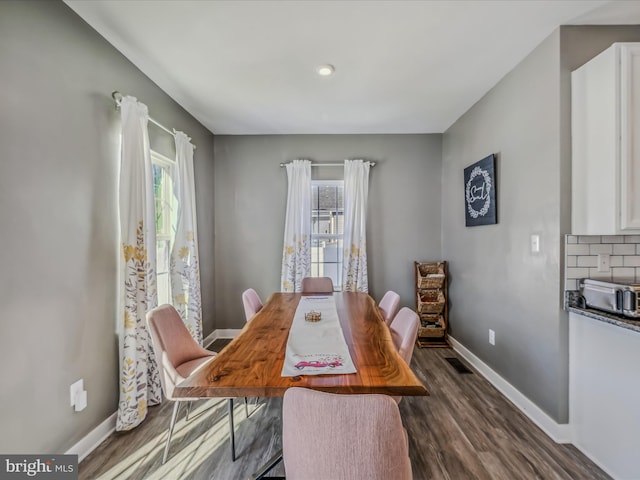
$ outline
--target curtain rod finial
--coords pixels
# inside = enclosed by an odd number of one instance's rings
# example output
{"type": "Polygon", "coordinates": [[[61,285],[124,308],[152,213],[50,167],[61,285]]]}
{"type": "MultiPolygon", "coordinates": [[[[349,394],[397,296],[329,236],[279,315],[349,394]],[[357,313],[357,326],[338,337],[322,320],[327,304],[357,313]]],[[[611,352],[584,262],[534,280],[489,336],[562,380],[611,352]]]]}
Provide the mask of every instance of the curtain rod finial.
{"type": "Polygon", "coordinates": [[[120,103],[123,97],[122,95],[119,91],[115,90],[114,90],[111,95],[115,102],[118,104],[120,103]]]}

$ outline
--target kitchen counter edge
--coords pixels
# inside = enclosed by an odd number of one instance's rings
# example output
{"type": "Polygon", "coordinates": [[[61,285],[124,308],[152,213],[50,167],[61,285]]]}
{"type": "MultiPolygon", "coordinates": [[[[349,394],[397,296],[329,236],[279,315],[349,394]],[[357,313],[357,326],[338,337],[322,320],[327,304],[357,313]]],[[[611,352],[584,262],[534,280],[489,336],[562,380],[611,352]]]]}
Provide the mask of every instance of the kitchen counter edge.
{"type": "Polygon", "coordinates": [[[640,321],[629,320],[619,316],[598,310],[587,308],[583,308],[575,306],[568,306],[568,311],[574,313],[586,316],[590,318],[614,325],[640,333],[640,321]]]}

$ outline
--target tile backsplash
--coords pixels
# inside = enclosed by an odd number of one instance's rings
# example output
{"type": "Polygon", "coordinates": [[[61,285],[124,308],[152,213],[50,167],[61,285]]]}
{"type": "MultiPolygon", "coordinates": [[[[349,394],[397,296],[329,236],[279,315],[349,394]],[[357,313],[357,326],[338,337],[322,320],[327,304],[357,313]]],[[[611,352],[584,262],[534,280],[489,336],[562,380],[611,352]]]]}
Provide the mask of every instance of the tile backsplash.
{"type": "Polygon", "coordinates": [[[565,290],[577,290],[579,278],[588,278],[611,281],[616,281],[640,283],[640,235],[588,236],[566,235],[565,290]],[[610,254],[610,272],[599,272],[597,267],[598,263],[598,254],[610,254]]]}

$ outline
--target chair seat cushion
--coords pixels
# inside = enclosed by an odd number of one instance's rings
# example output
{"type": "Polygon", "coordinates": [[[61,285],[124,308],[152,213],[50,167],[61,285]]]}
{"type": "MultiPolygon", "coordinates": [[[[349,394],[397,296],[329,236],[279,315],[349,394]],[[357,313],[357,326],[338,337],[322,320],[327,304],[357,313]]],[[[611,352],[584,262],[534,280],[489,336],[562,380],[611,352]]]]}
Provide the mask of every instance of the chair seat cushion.
{"type": "Polygon", "coordinates": [[[211,351],[211,355],[207,357],[198,358],[184,363],[176,367],[176,371],[184,378],[186,378],[208,362],[215,357],[215,353],[211,351]]]}

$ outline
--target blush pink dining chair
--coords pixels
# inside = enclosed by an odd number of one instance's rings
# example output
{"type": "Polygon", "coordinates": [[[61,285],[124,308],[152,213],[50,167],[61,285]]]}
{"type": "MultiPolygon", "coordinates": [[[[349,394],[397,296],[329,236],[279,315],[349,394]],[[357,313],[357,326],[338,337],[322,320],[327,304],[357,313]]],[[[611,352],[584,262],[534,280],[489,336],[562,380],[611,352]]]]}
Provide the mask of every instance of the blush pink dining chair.
{"type": "MultiPolygon", "coordinates": [[[[175,402],[170,422],[162,460],[162,465],[166,462],[172,435],[181,402],[198,400],[199,398],[182,398],[174,395],[175,387],[204,366],[215,357],[216,353],[208,350],[199,345],[192,337],[179,314],[173,306],[167,304],[156,307],[147,313],[146,319],[159,372],[162,390],[166,399],[175,402]]],[[[229,420],[231,449],[232,459],[235,460],[235,453],[233,419],[233,399],[229,399],[229,420]]]]}
{"type": "Polygon", "coordinates": [[[397,313],[400,301],[400,296],[396,292],[392,291],[387,291],[380,301],[378,306],[381,312],[387,326],[389,326],[397,313]]]}
{"type": "MultiPolygon", "coordinates": [[[[396,315],[390,325],[390,331],[394,345],[399,355],[408,366],[410,366],[419,327],[419,318],[416,312],[407,307],[403,307],[396,315]]],[[[399,403],[403,397],[393,397],[395,401],[399,403]]]]}
{"type": "Polygon", "coordinates": [[[258,311],[262,310],[263,304],[260,298],[255,290],[251,288],[243,291],[242,298],[246,319],[247,323],[258,311]]]}
{"type": "Polygon", "coordinates": [[[292,387],[285,392],[283,402],[283,456],[286,478],[290,480],[350,480],[358,478],[373,480],[411,480],[412,472],[408,448],[408,438],[401,419],[397,403],[385,395],[363,394],[335,394],[296,387],[292,387]]]}
{"type": "MultiPolygon", "coordinates": [[[[255,290],[251,288],[249,288],[243,292],[242,297],[246,320],[248,322],[263,308],[263,304],[259,296],[255,290]]],[[[251,414],[249,413],[248,402],[248,398],[244,397],[245,412],[247,419],[251,414]]],[[[258,399],[256,398],[255,402],[258,403],[258,399]]],[[[256,410],[257,407],[255,407],[252,413],[256,410]]]]}
{"type": "Polygon", "coordinates": [[[305,277],[302,279],[301,290],[304,293],[333,293],[334,289],[333,283],[331,277],[305,277]]]}

